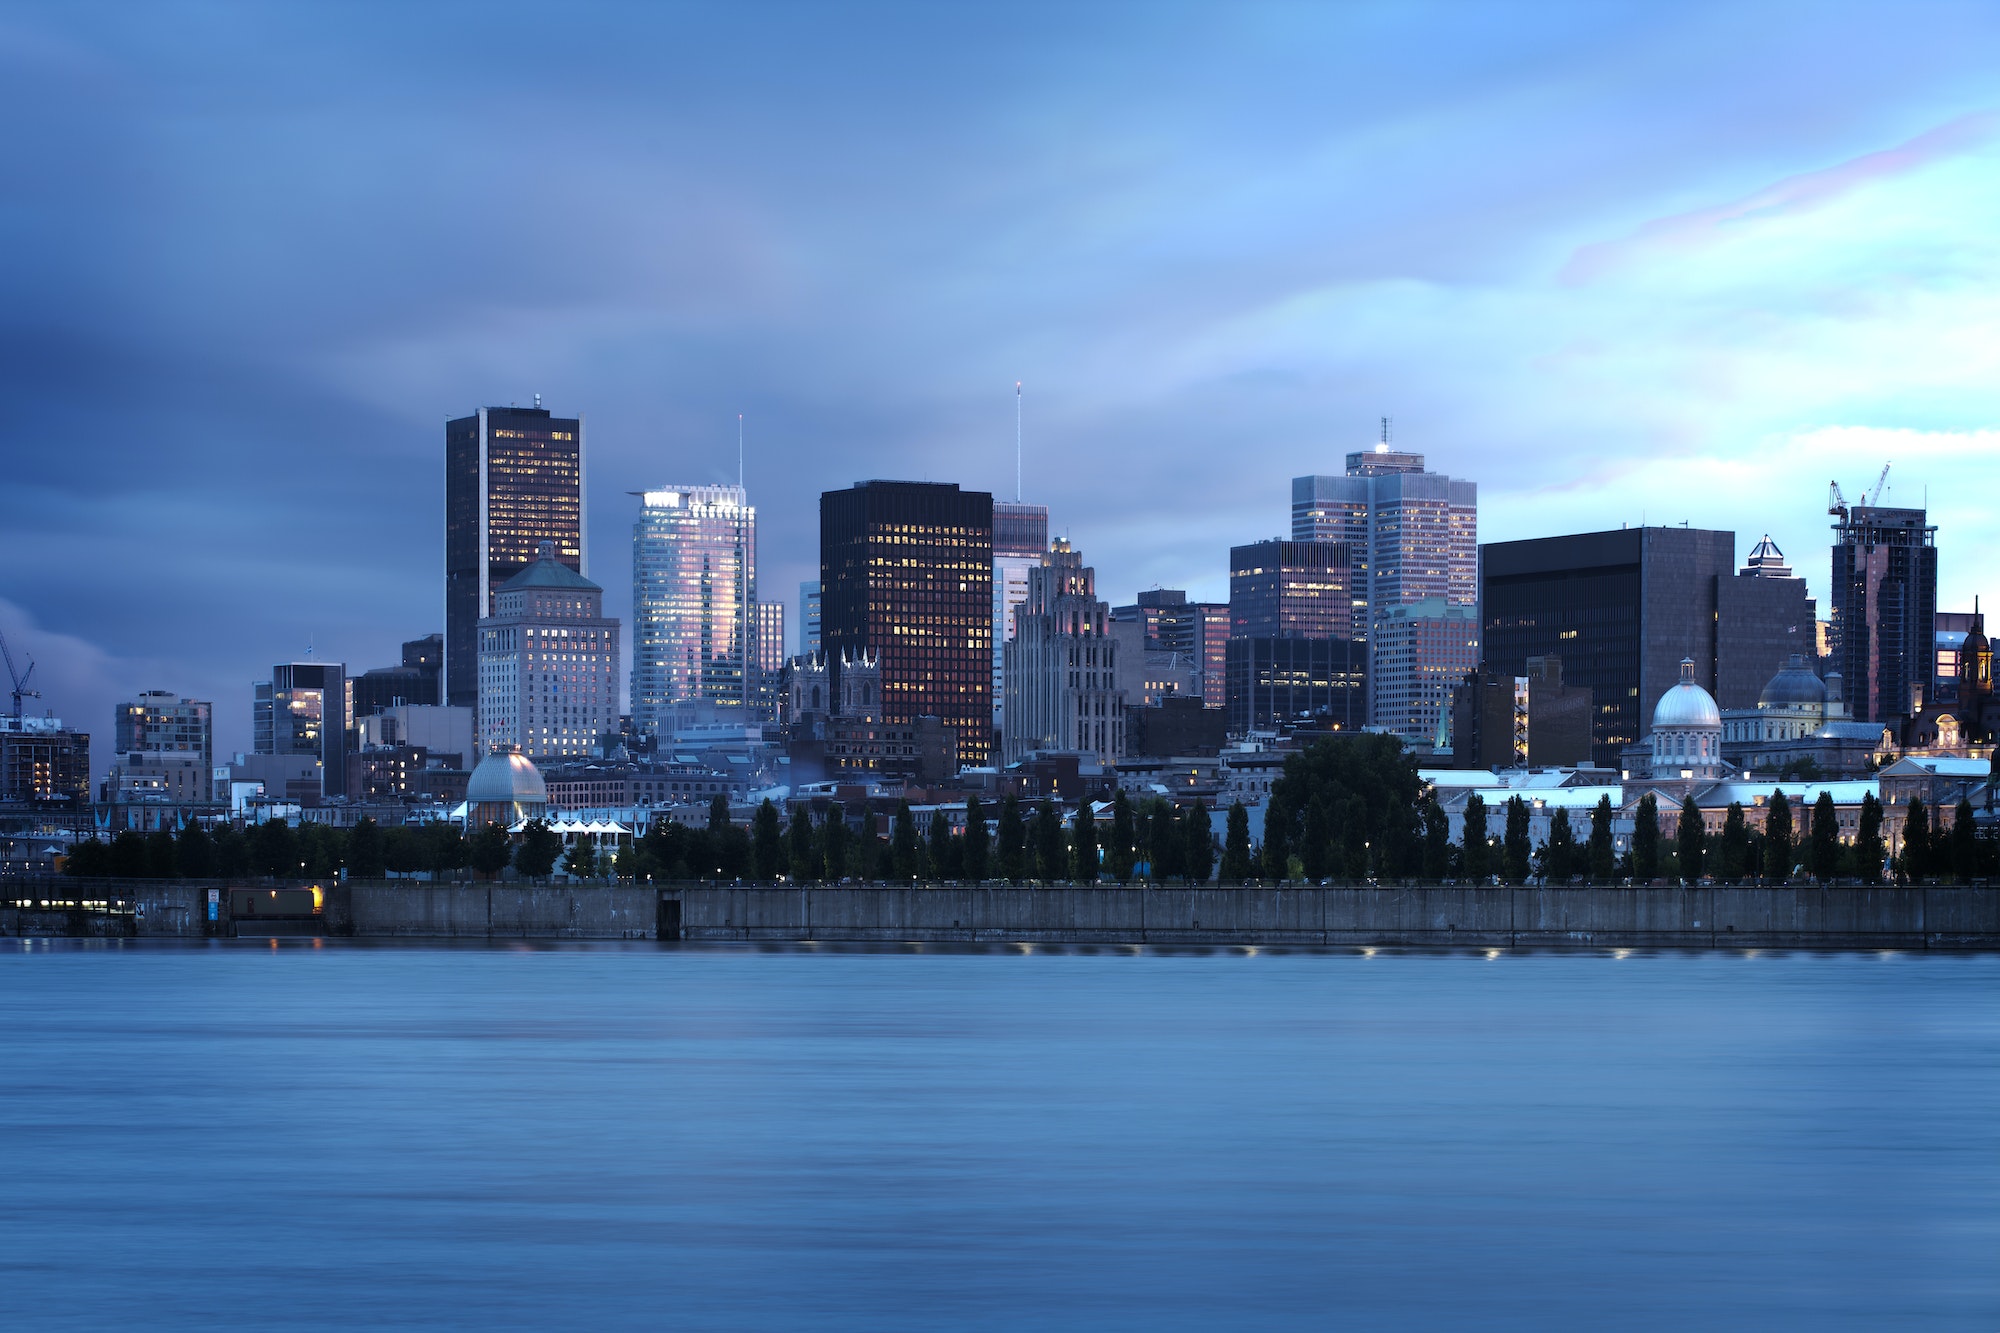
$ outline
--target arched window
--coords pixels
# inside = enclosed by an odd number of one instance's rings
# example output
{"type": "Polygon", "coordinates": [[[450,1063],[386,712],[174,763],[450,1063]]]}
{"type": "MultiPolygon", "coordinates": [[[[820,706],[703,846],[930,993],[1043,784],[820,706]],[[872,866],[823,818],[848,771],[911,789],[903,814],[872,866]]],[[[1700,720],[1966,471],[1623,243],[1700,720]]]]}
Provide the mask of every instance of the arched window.
{"type": "Polygon", "coordinates": [[[819,685],[813,685],[811,693],[811,708],[815,710],[819,709],[821,705],[821,693],[819,685]]]}

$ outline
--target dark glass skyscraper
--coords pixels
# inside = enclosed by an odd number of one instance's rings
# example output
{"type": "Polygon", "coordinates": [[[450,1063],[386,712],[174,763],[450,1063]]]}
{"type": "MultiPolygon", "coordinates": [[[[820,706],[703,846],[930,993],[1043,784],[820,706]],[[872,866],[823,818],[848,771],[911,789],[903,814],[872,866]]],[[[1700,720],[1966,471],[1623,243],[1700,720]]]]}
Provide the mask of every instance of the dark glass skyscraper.
{"type": "Polygon", "coordinates": [[[932,715],[956,730],[959,763],[973,766],[987,762],[992,742],[993,614],[993,500],[990,493],[962,491],[957,485],[876,480],[821,495],[822,642],[832,671],[839,674],[844,658],[874,657],[881,665],[883,722],[907,723],[932,715]]]}
{"type": "Polygon", "coordinates": [[[535,560],[540,542],[554,542],[557,560],[579,574],[587,573],[584,521],[584,450],[581,418],[557,418],[538,406],[530,409],[490,407],[446,423],[446,472],[445,701],[453,706],[478,706],[478,621],[494,611],[493,594],[501,584],[535,560]]]}
{"type": "Polygon", "coordinates": [[[1843,675],[1845,698],[1858,721],[1884,721],[1915,712],[1914,689],[1930,687],[1934,676],[1937,557],[1934,525],[1928,524],[1926,510],[1857,506],[1836,510],[1835,543],[1832,549],[1832,665],[1843,675]]]}
{"type": "Polygon", "coordinates": [[[1339,638],[1357,638],[1351,592],[1353,584],[1352,553],[1347,543],[1315,540],[1288,541],[1272,540],[1230,548],[1230,632],[1232,637],[1339,638]]]}

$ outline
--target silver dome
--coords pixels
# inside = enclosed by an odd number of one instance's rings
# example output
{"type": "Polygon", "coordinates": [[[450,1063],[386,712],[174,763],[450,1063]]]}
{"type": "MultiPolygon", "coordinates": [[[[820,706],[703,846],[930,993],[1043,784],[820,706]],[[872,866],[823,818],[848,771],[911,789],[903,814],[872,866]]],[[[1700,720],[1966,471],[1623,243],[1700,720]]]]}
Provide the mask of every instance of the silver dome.
{"type": "Polygon", "coordinates": [[[528,757],[512,751],[488,754],[479,764],[467,780],[466,801],[471,804],[504,804],[545,805],[547,801],[546,787],[542,776],[528,757]]]}
{"type": "Polygon", "coordinates": [[[1827,685],[1806,665],[1802,654],[1792,654],[1786,666],[1768,682],[1759,698],[1759,708],[1772,708],[1804,706],[1824,706],[1828,697],[1827,685]]]}
{"type": "Polygon", "coordinates": [[[1653,730],[1680,730],[1692,728],[1721,728],[1720,711],[1713,697],[1693,679],[1693,661],[1685,658],[1681,665],[1681,679],[1662,696],[1654,711],[1652,722],[1653,730]]]}

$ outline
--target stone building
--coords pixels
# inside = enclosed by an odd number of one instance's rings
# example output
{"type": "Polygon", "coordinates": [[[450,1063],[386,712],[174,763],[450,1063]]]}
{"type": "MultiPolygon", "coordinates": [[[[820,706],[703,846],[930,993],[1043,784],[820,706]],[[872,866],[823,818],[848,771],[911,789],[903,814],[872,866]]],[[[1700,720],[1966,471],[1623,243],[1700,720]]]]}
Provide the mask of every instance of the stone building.
{"type": "Polygon", "coordinates": [[[1014,637],[1005,645],[1003,735],[1004,762],[1013,763],[1040,751],[1074,751],[1090,755],[1103,764],[1115,763],[1124,753],[1126,695],[1118,681],[1118,643],[1111,633],[1110,607],[1096,596],[1095,573],[1064,538],[1054,542],[1041,565],[1028,571],[1028,594],[1016,612],[1014,637]]]}

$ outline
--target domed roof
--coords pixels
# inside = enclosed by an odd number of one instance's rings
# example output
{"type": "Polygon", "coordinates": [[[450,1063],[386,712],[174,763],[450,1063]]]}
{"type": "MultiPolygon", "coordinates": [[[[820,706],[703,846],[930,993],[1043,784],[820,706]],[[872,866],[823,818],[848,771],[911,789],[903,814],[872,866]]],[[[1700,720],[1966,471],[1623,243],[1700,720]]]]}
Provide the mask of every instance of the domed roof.
{"type": "Polygon", "coordinates": [[[1662,696],[1654,711],[1652,723],[1653,730],[1701,728],[1720,729],[1721,721],[1719,710],[1713,697],[1693,679],[1693,659],[1684,659],[1681,665],[1681,680],[1662,696]]]}
{"type": "Polygon", "coordinates": [[[1806,664],[1802,655],[1792,653],[1786,666],[1769,681],[1760,695],[1759,708],[1773,708],[1806,705],[1814,706],[1823,705],[1828,697],[1827,686],[1806,664]]]}
{"type": "Polygon", "coordinates": [[[515,751],[489,753],[478,765],[468,779],[466,799],[469,804],[498,803],[547,804],[546,785],[537,767],[526,757],[515,751]]]}

